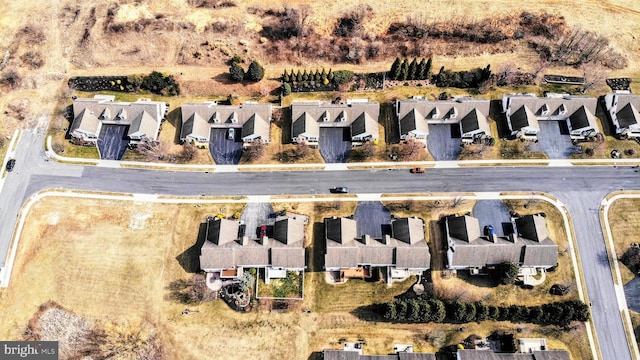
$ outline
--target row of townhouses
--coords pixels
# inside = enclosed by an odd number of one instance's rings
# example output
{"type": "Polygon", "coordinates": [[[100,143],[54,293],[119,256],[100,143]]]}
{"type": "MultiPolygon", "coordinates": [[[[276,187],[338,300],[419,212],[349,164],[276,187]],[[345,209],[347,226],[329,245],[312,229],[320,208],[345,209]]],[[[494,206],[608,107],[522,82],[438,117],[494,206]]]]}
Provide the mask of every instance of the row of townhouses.
{"type": "MultiPolygon", "coordinates": [[[[553,94],[542,97],[529,94],[513,94],[502,97],[502,110],[512,137],[535,140],[540,130],[539,121],[565,121],[572,139],[582,139],[595,134],[599,128],[595,115],[598,104],[598,98],[553,94]]],[[[489,120],[490,100],[467,97],[444,100],[428,100],[424,97],[396,100],[394,105],[402,140],[412,139],[427,142],[430,124],[449,124],[458,126],[462,142],[471,142],[475,139],[491,135],[489,120]]],[[[103,124],[128,126],[126,136],[134,143],[145,137],[156,140],[168,108],[165,103],[143,99],[133,102],[116,102],[113,96],[96,95],[95,98],[76,98],[73,103],[73,120],[70,129],[71,136],[89,142],[96,142],[103,124]]],[[[351,99],[339,104],[321,101],[294,101],[291,106],[291,141],[317,146],[324,128],[341,128],[348,129],[353,146],[379,139],[378,121],[381,105],[364,99],[351,99]]],[[[270,136],[270,123],[272,119],[272,105],[250,102],[237,105],[221,105],[214,101],[206,101],[201,103],[189,103],[181,105],[181,139],[203,146],[208,146],[213,129],[233,129],[232,137],[241,141],[247,146],[257,139],[268,144],[270,136]]],[[[612,93],[604,96],[604,106],[617,135],[621,137],[640,138],[640,96],[624,93],[612,93]]]]}
{"type": "MultiPolygon", "coordinates": [[[[431,253],[426,237],[424,221],[418,217],[392,218],[389,231],[378,238],[358,231],[358,222],[350,217],[333,217],[324,219],[324,268],[331,283],[341,283],[351,278],[371,278],[375,271],[382,271],[381,278],[389,284],[419,274],[431,268],[431,253]]],[[[304,245],[308,217],[292,214],[277,217],[272,225],[263,225],[259,228],[247,229],[243,221],[211,217],[207,219],[205,241],[200,248],[200,268],[224,280],[240,277],[244,268],[265,268],[265,281],[286,276],[286,271],[304,271],[306,267],[304,245]]],[[[558,246],[549,236],[545,217],[539,214],[510,218],[507,223],[510,230],[505,231],[505,236],[497,236],[482,230],[478,219],[469,215],[444,217],[444,229],[446,245],[446,268],[453,270],[468,270],[475,275],[490,267],[507,261],[520,265],[522,273],[547,269],[557,264],[558,246]]]]}

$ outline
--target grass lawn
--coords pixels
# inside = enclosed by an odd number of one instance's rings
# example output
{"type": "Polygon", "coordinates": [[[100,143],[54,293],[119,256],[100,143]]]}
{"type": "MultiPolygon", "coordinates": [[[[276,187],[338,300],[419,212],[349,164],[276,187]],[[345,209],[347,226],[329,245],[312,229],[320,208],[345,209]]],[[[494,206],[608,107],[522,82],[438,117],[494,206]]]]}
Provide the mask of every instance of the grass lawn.
{"type": "MultiPolygon", "coordinates": [[[[359,317],[356,310],[363,305],[391,300],[396,295],[405,292],[414,279],[388,287],[382,283],[352,280],[343,285],[331,286],[325,283],[322,271],[305,273],[305,298],[302,305],[313,312],[292,311],[287,313],[270,313],[257,307],[251,313],[235,313],[222,300],[189,307],[169,300],[167,286],[174,281],[191,277],[184,255],[196,242],[200,226],[207,215],[221,214],[229,216],[242,208],[243,204],[204,204],[200,207],[188,205],[54,198],[46,198],[35,204],[28,215],[26,228],[21,237],[10,286],[0,292],[0,338],[19,339],[28,320],[42,303],[52,300],[80,315],[95,319],[125,322],[139,317],[149,321],[159,332],[168,358],[208,358],[212,353],[223,354],[225,359],[263,359],[284,358],[307,359],[312,353],[327,348],[340,348],[339,340],[344,338],[352,342],[362,338],[367,342],[365,353],[382,354],[390,352],[394,343],[413,343],[417,351],[435,352],[441,346],[458,342],[472,333],[487,335],[494,330],[520,331],[519,336],[535,337],[546,336],[551,348],[569,349],[574,360],[590,358],[583,329],[567,332],[525,324],[497,323],[464,324],[465,331],[460,333],[458,324],[397,324],[359,317]],[[202,311],[188,316],[180,315],[185,308],[202,311]],[[265,333],[277,334],[288,341],[275,341],[265,333]]],[[[311,215],[309,232],[317,235],[320,219],[331,214],[343,216],[353,213],[356,202],[344,202],[336,209],[334,203],[289,203],[274,203],[274,208],[311,215]]],[[[532,296],[530,291],[520,296],[532,296]]]]}
{"type": "MultiPolygon", "coordinates": [[[[619,260],[626,250],[630,247],[632,243],[640,243],[640,237],[638,233],[640,226],[640,199],[619,199],[612,204],[609,210],[609,216],[607,220],[609,223],[613,237],[615,255],[619,260]]],[[[618,262],[623,284],[626,284],[636,277],[630,269],[620,262],[618,262]]],[[[635,332],[637,342],[640,343],[640,339],[638,337],[640,333],[640,314],[631,310],[629,310],[633,328],[635,332]]]]}

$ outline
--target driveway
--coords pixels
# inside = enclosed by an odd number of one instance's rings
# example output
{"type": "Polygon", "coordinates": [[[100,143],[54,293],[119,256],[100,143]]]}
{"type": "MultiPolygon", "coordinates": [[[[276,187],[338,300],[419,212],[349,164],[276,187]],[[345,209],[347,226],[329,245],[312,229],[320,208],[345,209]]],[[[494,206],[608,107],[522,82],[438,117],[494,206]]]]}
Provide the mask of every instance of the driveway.
{"type": "Polygon", "coordinates": [[[326,163],[345,163],[351,151],[350,127],[346,127],[344,128],[320,128],[319,145],[319,150],[326,163]]]}
{"type": "Polygon", "coordinates": [[[628,307],[632,310],[636,312],[640,312],[640,278],[637,277],[624,285],[624,292],[628,307]]]}
{"type": "Polygon", "coordinates": [[[108,160],[120,160],[128,146],[129,142],[126,135],[127,134],[128,126],[120,125],[103,125],[100,133],[98,137],[97,144],[101,159],[108,160]]]}
{"type": "Polygon", "coordinates": [[[427,146],[428,150],[436,161],[447,160],[456,160],[461,152],[461,138],[459,124],[428,124],[429,134],[427,137],[427,146]]]}
{"type": "Polygon", "coordinates": [[[360,237],[364,235],[369,235],[373,238],[378,239],[382,239],[383,235],[387,234],[391,234],[390,224],[391,220],[391,215],[388,209],[379,201],[364,201],[358,203],[353,217],[357,224],[357,235],[360,237]]]}
{"type": "Polygon", "coordinates": [[[478,218],[482,230],[487,225],[492,225],[497,236],[505,236],[505,234],[513,233],[512,225],[510,221],[510,212],[501,200],[478,200],[474,206],[472,212],[474,217],[478,218]]]}
{"type": "Polygon", "coordinates": [[[275,213],[272,207],[269,203],[248,203],[241,215],[240,220],[244,222],[245,226],[245,236],[247,236],[251,239],[258,239],[260,230],[259,227],[264,224],[272,227],[275,223],[275,218],[271,216],[275,213]]]}
{"type": "Polygon", "coordinates": [[[576,148],[571,141],[568,128],[565,121],[539,121],[540,131],[537,137],[539,142],[532,144],[531,151],[538,151],[546,153],[550,159],[566,159],[576,148]]]}
{"type": "Polygon", "coordinates": [[[239,163],[242,153],[243,147],[241,132],[239,128],[235,129],[235,137],[233,140],[227,139],[228,129],[216,128],[212,128],[211,131],[209,145],[210,152],[214,160],[217,165],[234,165],[239,163]]]}

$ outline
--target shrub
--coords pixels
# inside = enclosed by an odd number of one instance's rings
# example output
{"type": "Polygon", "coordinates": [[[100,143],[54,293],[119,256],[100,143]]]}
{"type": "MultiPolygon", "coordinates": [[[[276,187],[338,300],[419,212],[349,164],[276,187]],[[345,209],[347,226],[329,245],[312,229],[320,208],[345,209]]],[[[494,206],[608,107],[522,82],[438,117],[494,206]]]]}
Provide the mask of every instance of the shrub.
{"type": "Polygon", "coordinates": [[[333,82],[337,84],[345,84],[351,81],[354,75],[354,71],[344,70],[339,70],[332,73],[333,75],[333,82]]]}
{"type": "Polygon", "coordinates": [[[244,80],[245,76],[245,72],[243,68],[236,62],[233,62],[230,67],[229,70],[230,77],[233,81],[240,82],[244,80]]]}
{"type": "Polygon", "coordinates": [[[176,81],[172,75],[164,75],[161,73],[156,71],[152,71],[149,75],[145,76],[142,80],[140,86],[142,89],[147,90],[153,93],[161,95],[179,95],[180,93],[179,85],[176,81]]]}
{"type": "Polygon", "coordinates": [[[290,84],[285,82],[282,86],[282,94],[283,96],[287,96],[291,94],[292,89],[290,84]]]}
{"type": "Polygon", "coordinates": [[[250,65],[246,74],[247,80],[255,82],[258,82],[262,80],[265,72],[263,67],[256,61],[252,61],[250,65]]]}

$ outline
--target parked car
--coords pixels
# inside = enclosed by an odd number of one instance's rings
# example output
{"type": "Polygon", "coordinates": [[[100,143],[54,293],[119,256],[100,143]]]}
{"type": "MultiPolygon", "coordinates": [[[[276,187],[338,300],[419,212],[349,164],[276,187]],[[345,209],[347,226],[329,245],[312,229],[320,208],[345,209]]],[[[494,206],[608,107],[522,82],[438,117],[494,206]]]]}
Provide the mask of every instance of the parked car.
{"type": "Polygon", "coordinates": [[[7,162],[6,166],[6,170],[9,172],[11,172],[13,169],[15,165],[16,161],[15,159],[11,159],[7,162]]]}
{"type": "Polygon", "coordinates": [[[491,225],[486,225],[484,228],[484,232],[486,236],[493,236],[495,235],[495,231],[493,226],[491,225]]]}
{"type": "Polygon", "coordinates": [[[261,224],[260,231],[260,238],[264,238],[267,234],[267,226],[263,224],[262,226],[261,224]]]}
{"type": "Polygon", "coordinates": [[[235,129],[233,128],[229,128],[227,138],[230,140],[234,140],[235,138],[235,129]]]}
{"type": "Polygon", "coordinates": [[[335,188],[331,188],[330,191],[332,193],[349,193],[349,188],[347,187],[333,187],[335,188]]]}
{"type": "Polygon", "coordinates": [[[425,168],[419,167],[415,167],[410,170],[411,173],[425,173],[425,168]]]}

